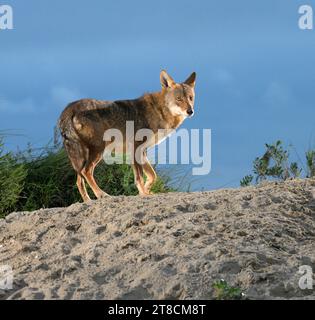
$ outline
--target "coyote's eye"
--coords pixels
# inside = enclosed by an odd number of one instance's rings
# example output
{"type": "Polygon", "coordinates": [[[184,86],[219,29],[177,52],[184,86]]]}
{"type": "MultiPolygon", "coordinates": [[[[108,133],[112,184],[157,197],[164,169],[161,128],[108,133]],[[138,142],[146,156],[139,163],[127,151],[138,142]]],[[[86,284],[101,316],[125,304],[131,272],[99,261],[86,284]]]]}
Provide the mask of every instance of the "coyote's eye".
{"type": "Polygon", "coordinates": [[[182,98],[178,96],[177,98],[176,96],[176,101],[181,102],[182,100],[182,98]]]}
{"type": "Polygon", "coordinates": [[[191,94],[189,97],[190,102],[191,101],[193,101],[193,96],[191,94]]]}

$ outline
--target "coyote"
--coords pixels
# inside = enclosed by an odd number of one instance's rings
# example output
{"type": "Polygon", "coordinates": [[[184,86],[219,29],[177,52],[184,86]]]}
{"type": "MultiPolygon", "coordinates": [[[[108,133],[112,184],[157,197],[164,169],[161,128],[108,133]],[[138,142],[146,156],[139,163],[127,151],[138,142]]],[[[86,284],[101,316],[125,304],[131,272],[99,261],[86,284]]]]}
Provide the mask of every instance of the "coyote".
{"type": "MultiPolygon", "coordinates": [[[[135,161],[131,164],[134,172],[135,182],[140,195],[149,195],[152,186],[157,176],[146,156],[146,149],[157,144],[164,138],[157,134],[159,130],[164,129],[170,131],[177,129],[187,117],[191,117],[194,112],[195,87],[196,73],[194,72],[182,83],[177,83],[163,69],[160,74],[160,80],[162,88],[160,92],[145,94],[140,98],[132,100],[108,101],[102,101],[91,99],[84,99],[70,103],[64,110],[59,119],[59,126],[63,140],[64,146],[73,167],[77,174],[77,186],[84,201],[90,201],[85,185],[86,180],[97,198],[107,195],[97,184],[93,176],[94,169],[101,159],[108,142],[104,141],[104,135],[105,131],[112,128],[120,130],[123,136],[123,145],[122,150],[126,150],[127,139],[126,134],[126,121],[134,121],[134,131],[142,129],[150,129],[154,135],[154,139],[150,141],[134,141],[135,148],[142,144],[142,162],[135,161]],[[143,174],[147,175],[144,183],[143,174]]],[[[136,156],[131,153],[131,157],[136,156]]]]}

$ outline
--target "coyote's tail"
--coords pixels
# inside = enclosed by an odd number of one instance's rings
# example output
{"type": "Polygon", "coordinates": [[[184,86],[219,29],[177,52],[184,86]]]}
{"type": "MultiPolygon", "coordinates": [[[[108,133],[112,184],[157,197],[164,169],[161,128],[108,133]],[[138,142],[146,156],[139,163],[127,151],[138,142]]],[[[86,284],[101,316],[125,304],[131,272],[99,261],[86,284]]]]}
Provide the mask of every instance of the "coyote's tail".
{"type": "Polygon", "coordinates": [[[71,104],[64,110],[59,119],[58,124],[63,141],[63,144],[68,156],[71,163],[76,172],[80,172],[84,166],[86,162],[88,154],[86,149],[83,144],[78,134],[74,125],[75,112],[70,108],[71,104]]]}
{"type": "Polygon", "coordinates": [[[60,117],[58,122],[58,126],[65,146],[69,143],[72,142],[79,142],[79,137],[76,130],[74,126],[73,119],[75,115],[73,111],[69,107],[73,104],[69,104],[63,112],[60,117]]]}

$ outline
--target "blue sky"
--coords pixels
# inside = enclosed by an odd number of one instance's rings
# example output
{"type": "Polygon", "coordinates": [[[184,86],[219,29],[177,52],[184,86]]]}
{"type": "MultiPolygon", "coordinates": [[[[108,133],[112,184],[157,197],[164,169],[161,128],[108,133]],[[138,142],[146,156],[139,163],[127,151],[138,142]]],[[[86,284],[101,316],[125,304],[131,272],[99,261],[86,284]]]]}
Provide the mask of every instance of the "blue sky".
{"type": "Polygon", "coordinates": [[[53,134],[53,128],[64,106],[71,101],[85,97],[109,100],[135,98],[148,91],[160,90],[159,73],[164,67],[177,81],[182,81],[193,71],[197,72],[195,116],[184,123],[185,128],[212,128],[212,172],[196,181],[192,189],[212,189],[224,186],[237,186],[241,178],[251,170],[252,160],[263,151],[264,143],[281,139],[288,144],[293,143],[301,157],[308,148],[315,145],[315,30],[302,31],[298,27],[298,7],[303,4],[311,4],[315,10],[315,1],[258,0],[178,1],[91,1],[67,0],[42,1],[38,0],[18,1],[3,0],[0,4],[11,4],[14,11],[14,30],[0,31],[0,130],[11,130],[24,136],[7,138],[7,145],[10,149],[23,148],[28,141],[37,146],[45,145],[53,134]]]}

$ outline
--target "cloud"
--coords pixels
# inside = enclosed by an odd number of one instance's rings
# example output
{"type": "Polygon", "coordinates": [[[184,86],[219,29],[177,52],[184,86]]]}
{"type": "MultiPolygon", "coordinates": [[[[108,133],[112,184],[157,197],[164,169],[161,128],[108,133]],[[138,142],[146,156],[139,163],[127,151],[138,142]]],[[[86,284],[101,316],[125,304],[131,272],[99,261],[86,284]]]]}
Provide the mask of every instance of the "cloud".
{"type": "Polygon", "coordinates": [[[17,114],[33,113],[36,109],[34,101],[30,98],[26,98],[21,100],[17,100],[17,101],[9,99],[0,95],[0,110],[2,113],[17,114]]]}
{"type": "Polygon", "coordinates": [[[76,100],[80,99],[84,96],[76,89],[72,89],[62,86],[56,86],[51,89],[51,98],[53,102],[59,105],[64,106],[69,103],[76,100]]]}
{"type": "Polygon", "coordinates": [[[224,69],[216,69],[215,71],[214,69],[212,76],[215,81],[221,84],[230,84],[234,79],[233,75],[228,71],[224,69]]]}
{"type": "Polygon", "coordinates": [[[239,85],[239,83],[232,73],[228,70],[224,68],[217,68],[211,71],[211,79],[214,85],[227,96],[233,97],[234,99],[236,98],[240,98],[241,96],[241,91],[239,85]]]}
{"type": "Polygon", "coordinates": [[[268,86],[263,96],[263,102],[272,107],[287,107],[293,100],[293,96],[290,90],[287,86],[282,83],[276,81],[272,81],[268,86]]]}
{"type": "Polygon", "coordinates": [[[41,102],[38,98],[36,101],[31,97],[24,97],[18,100],[0,94],[0,112],[3,114],[30,114],[41,111],[50,110],[53,108],[62,108],[66,105],[71,102],[79,99],[84,96],[76,89],[71,89],[64,86],[56,86],[51,88],[46,98],[41,102]]]}

